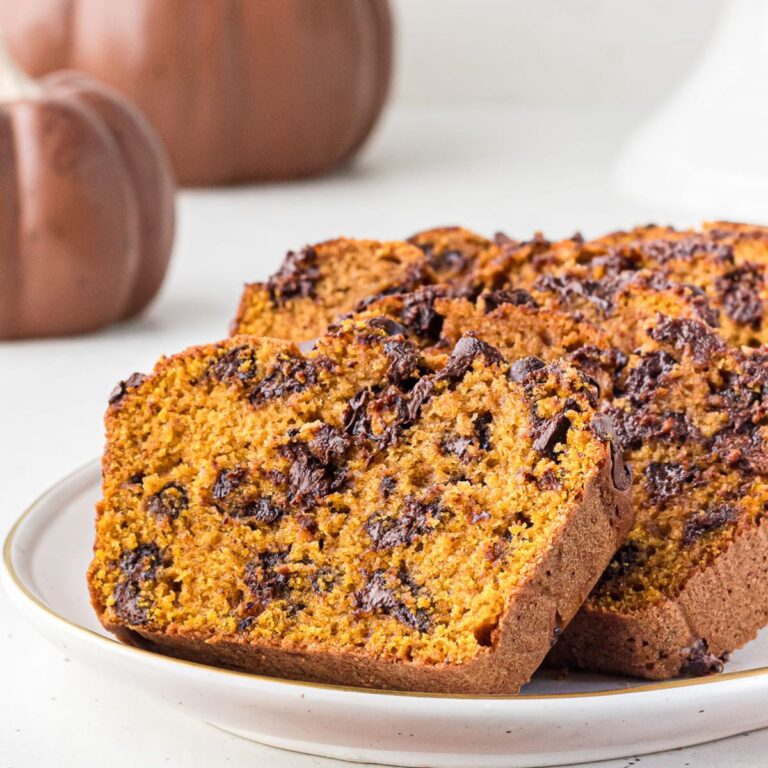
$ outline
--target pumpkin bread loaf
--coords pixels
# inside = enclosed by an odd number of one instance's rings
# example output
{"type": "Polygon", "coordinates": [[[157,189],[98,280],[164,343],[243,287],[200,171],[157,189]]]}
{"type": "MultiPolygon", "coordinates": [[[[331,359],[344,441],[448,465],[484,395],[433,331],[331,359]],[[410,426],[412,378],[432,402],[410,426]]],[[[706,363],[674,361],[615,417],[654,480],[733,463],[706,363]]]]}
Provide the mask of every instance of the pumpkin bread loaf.
{"type": "Polygon", "coordinates": [[[477,693],[514,692],[527,680],[589,592],[631,527],[628,475],[612,442],[610,418],[595,412],[596,387],[567,362],[545,364],[532,358],[508,362],[498,350],[470,333],[460,337],[453,348],[422,354],[399,323],[383,317],[344,322],[304,355],[290,343],[244,335],[164,359],[149,377],[133,376],[115,390],[108,413],[103,495],[98,512],[96,546],[88,577],[93,602],[104,625],[125,640],[183,658],[305,680],[422,691],[477,693]]]}
{"type": "Polygon", "coordinates": [[[721,670],[728,653],[752,638],[768,619],[768,534],[762,521],[768,498],[768,381],[765,353],[740,351],[728,346],[711,326],[696,318],[700,294],[680,292],[666,308],[680,310],[677,318],[661,314],[658,293],[637,291],[628,315],[626,302],[616,303],[617,317],[625,317],[629,330],[615,336],[572,314],[537,306],[531,295],[519,289],[484,294],[476,302],[448,297],[433,288],[423,288],[411,295],[382,297],[357,316],[383,314],[406,325],[425,348],[424,354],[454,343],[469,327],[509,359],[535,355],[545,360],[563,357],[599,385],[603,410],[611,416],[634,472],[635,526],[587,602],[553,650],[551,662],[657,679],[683,674],[702,674],[721,670]],[[628,344],[626,353],[611,346],[616,340],[628,344]]]}

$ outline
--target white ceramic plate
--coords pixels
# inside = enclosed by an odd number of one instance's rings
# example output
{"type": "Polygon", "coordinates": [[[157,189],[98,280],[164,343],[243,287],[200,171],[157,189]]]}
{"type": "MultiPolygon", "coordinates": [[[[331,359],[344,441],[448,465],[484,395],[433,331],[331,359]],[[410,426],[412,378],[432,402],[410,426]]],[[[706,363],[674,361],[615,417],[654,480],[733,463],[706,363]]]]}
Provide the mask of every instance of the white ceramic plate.
{"type": "Polygon", "coordinates": [[[621,757],[694,744],[768,726],[768,632],[734,655],[726,673],[716,677],[649,685],[623,679],[573,674],[561,680],[540,675],[519,696],[487,697],[404,694],[308,684],[232,672],[168,658],[121,644],[102,631],[90,607],[84,576],[91,552],[94,502],[99,498],[99,466],[95,461],[54,486],[23,515],[8,536],[4,550],[4,581],[12,596],[33,624],[50,640],[106,674],[138,686],[151,694],[183,703],[188,712],[227,731],[274,746],[347,760],[378,762],[392,765],[449,767],[544,766],[621,757]]]}

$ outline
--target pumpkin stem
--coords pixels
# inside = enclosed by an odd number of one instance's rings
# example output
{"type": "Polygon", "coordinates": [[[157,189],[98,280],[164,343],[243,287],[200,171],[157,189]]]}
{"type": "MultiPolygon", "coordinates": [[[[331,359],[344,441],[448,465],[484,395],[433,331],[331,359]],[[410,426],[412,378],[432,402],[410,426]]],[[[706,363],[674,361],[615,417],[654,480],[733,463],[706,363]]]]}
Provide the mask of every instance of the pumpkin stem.
{"type": "Polygon", "coordinates": [[[11,56],[0,33],[0,103],[37,98],[43,90],[31,77],[21,70],[11,56]]]}

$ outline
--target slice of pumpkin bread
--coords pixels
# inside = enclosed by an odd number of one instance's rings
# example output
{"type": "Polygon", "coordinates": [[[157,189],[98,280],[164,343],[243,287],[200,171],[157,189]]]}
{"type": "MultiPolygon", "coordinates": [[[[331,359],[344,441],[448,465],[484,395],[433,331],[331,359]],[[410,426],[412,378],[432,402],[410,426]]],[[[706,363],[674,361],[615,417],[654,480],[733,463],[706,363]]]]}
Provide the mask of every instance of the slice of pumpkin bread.
{"type": "Polygon", "coordinates": [[[768,620],[768,432],[768,361],[763,351],[748,353],[732,349],[709,327],[691,319],[661,317],[646,327],[646,340],[617,374],[612,402],[607,405],[634,471],[634,503],[638,521],[587,602],[553,650],[550,662],[659,680],[682,674],[698,675],[721,671],[729,653],[751,639],[768,620]]]}
{"type": "Polygon", "coordinates": [[[280,269],[267,282],[246,284],[231,331],[234,335],[245,333],[297,341],[305,341],[318,337],[339,314],[351,310],[360,299],[372,294],[410,290],[428,281],[424,252],[420,248],[403,242],[382,242],[370,240],[337,239],[306,247],[299,251],[288,253],[280,269]]]}
{"type": "MultiPolygon", "coordinates": [[[[702,232],[687,231],[679,232],[668,228],[648,227],[613,234],[587,242],[578,238],[545,244],[533,250],[529,244],[505,243],[492,261],[484,265],[477,280],[487,287],[504,288],[513,287],[528,290],[540,304],[583,313],[590,319],[608,327],[614,319],[620,327],[626,315],[616,304],[636,301],[638,291],[655,292],[659,303],[678,303],[674,293],[699,294],[697,311],[701,319],[719,328],[722,337],[735,346],[757,346],[768,342],[768,230],[720,222],[706,226],[702,232]]],[[[679,316],[681,311],[660,307],[660,311],[679,316]]]]}
{"type": "Polygon", "coordinates": [[[103,497],[98,509],[95,551],[88,578],[94,606],[105,626],[125,640],[183,658],[255,672],[315,681],[422,691],[477,693],[514,692],[527,680],[589,592],[631,526],[628,476],[612,443],[610,419],[595,412],[596,387],[569,364],[527,360],[507,362],[497,349],[470,334],[459,338],[454,348],[424,356],[390,317],[345,322],[305,356],[292,344],[245,335],[163,359],[149,377],[133,376],[115,389],[106,420],[103,497]]]}
{"type": "MultiPolygon", "coordinates": [[[[768,372],[764,351],[749,353],[733,349],[692,311],[673,317],[660,314],[659,291],[637,291],[616,305],[612,334],[570,314],[538,306],[531,295],[519,289],[486,293],[475,303],[442,295],[434,289],[422,289],[411,295],[385,297],[367,307],[365,313],[382,313],[408,326],[414,338],[420,333],[425,355],[452,343],[469,327],[509,359],[533,354],[545,360],[564,357],[599,385],[603,410],[612,416],[634,472],[634,500],[637,522],[582,611],[571,624],[549,658],[554,663],[660,679],[681,674],[702,674],[720,670],[728,653],[751,639],[768,620],[768,536],[763,518],[768,502],[768,372]],[[612,348],[612,340],[625,344],[626,353],[612,348]]],[[[667,309],[685,310],[686,293],[678,294],[679,304],[667,303],[667,309]]],[[[698,294],[686,295],[696,309],[698,294]]]]}
{"type": "Polygon", "coordinates": [[[440,283],[452,284],[455,290],[468,290],[478,261],[494,243],[460,227],[445,227],[417,233],[407,242],[342,239],[332,240],[289,253],[279,271],[266,282],[246,285],[231,330],[232,334],[252,334],[299,342],[312,340],[322,334],[331,323],[369,297],[413,290],[418,286],[440,283]]]}

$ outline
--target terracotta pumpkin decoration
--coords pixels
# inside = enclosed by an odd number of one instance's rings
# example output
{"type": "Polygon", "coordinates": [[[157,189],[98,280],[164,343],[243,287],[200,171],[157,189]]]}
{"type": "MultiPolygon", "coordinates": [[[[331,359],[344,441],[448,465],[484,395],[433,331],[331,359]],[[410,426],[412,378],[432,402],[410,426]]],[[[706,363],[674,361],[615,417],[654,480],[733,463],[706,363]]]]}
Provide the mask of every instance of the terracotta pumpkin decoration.
{"type": "Polygon", "coordinates": [[[140,107],[164,141],[180,183],[211,184],[305,176],[328,170],[351,156],[369,134],[383,106],[390,77],[392,46],[391,18],[387,0],[130,0],[124,3],[101,0],[0,0],[0,24],[12,51],[24,69],[35,76],[63,67],[76,68],[115,88],[140,107]]]}
{"type": "Polygon", "coordinates": [[[174,182],[162,145],[138,110],[112,91],[75,72],[58,72],[34,82],[15,68],[0,47],[0,339],[62,335],[92,330],[140,312],[155,295],[164,277],[170,255],[174,228],[174,182]]]}

